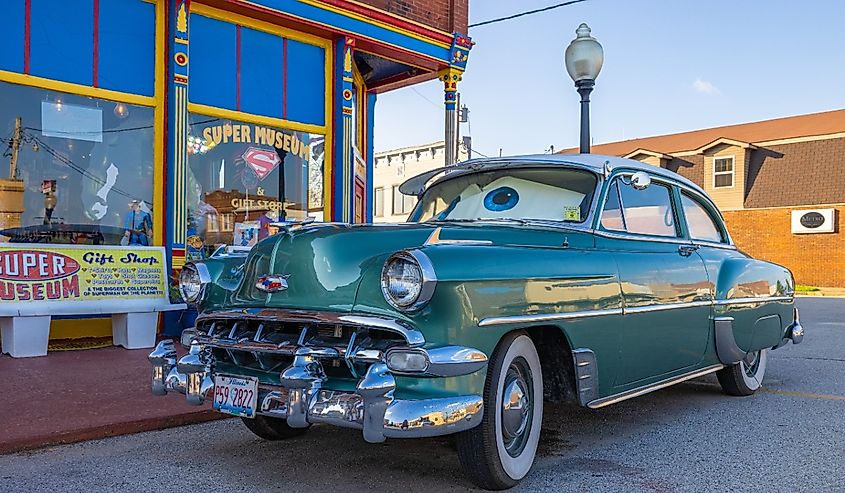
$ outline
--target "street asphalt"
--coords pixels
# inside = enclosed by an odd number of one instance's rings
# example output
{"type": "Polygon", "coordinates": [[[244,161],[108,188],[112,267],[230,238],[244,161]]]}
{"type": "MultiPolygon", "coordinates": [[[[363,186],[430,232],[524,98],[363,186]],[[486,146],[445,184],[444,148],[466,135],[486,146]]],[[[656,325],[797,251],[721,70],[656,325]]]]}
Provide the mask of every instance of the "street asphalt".
{"type": "MultiPolygon", "coordinates": [[[[764,388],[750,398],[724,396],[712,376],[692,381],[596,411],[563,406],[547,407],[539,456],[532,473],[513,491],[772,491],[845,492],[845,298],[802,298],[798,302],[806,332],[805,343],[771,352],[764,388]]],[[[0,457],[0,491],[198,491],[202,492],[265,491],[464,491],[473,487],[463,476],[450,439],[392,440],[380,445],[364,444],[359,432],[315,425],[304,437],[286,442],[265,442],[252,435],[238,419],[227,420],[45,449],[0,457]]]]}

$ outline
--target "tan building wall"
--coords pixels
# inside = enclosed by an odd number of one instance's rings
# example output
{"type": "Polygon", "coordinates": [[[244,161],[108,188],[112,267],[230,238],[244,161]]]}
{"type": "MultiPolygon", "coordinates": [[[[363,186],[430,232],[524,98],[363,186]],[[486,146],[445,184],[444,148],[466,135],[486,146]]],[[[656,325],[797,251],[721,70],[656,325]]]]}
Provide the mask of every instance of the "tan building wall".
{"type": "MultiPolygon", "coordinates": [[[[443,167],[445,162],[445,146],[443,141],[419,146],[403,148],[376,153],[374,157],[373,192],[373,221],[377,223],[398,222],[405,222],[411,210],[416,204],[416,198],[401,195],[398,189],[399,185],[408,179],[422,173],[439,167],[443,167]]],[[[468,159],[463,149],[459,154],[459,162],[468,159]]]]}

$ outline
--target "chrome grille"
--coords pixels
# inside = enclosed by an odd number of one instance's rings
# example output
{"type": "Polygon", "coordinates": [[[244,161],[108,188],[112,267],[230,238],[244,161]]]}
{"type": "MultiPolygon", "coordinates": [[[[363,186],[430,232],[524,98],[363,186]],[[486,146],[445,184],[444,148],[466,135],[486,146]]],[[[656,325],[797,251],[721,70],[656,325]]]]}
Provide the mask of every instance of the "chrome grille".
{"type": "Polygon", "coordinates": [[[322,361],[327,376],[356,378],[369,362],[379,358],[388,349],[394,346],[406,346],[410,343],[402,333],[381,328],[345,322],[339,318],[329,321],[298,316],[287,319],[243,313],[243,318],[239,318],[233,313],[218,318],[211,314],[197,321],[195,340],[210,349],[215,361],[268,372],[279,371],[291,365],[298,351],[307,350],[309,355],[322,361]]]}

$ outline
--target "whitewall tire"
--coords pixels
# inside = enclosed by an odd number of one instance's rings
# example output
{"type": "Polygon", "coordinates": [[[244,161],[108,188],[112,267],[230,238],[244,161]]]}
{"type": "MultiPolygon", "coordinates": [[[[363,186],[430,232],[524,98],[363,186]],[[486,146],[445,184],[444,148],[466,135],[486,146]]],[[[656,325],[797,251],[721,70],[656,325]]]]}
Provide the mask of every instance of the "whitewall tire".
{"type": "Polygon", "coordinates": [[[717,377],[721,386],[727,394],[737,396],[746,396],[751,395],[757,391],[762,385],[767,367],[768,353],[768,349],[763,349],[752,353],[748,353],[744,359],[737,363],[727,367],[717,372],[717,377]]]}
{"type": "Polygon", "coordinates": [[[538,354],[531,338],[523,332],[515,332],[504,337],[495,350],[489,362],[484,392],[484,416],[480,425],[458,435],[457,440],[459,458],[469,478],[480,487],[491,490],[500,490],[512,487],[529,473],[534,461],[541,431],[543,410],[543,379],[538,354]]]}

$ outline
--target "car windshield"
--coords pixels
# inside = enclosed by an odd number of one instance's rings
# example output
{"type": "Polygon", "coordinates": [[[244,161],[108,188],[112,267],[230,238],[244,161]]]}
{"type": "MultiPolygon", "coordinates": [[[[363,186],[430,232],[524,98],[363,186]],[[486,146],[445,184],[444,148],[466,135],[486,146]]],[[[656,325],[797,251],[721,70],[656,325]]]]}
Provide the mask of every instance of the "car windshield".
{"type": "Polygon", "coordinates": [[[589,171],[571,168],[511,168],[482,171],[446,178],[425,191],[410,219],[417,222],[436,221],[454,221],[461,222],[491,220],[526,220],[559,221],[578,223],[584,222],[589,214],[597,179],[595,175],[589,171]]]}

